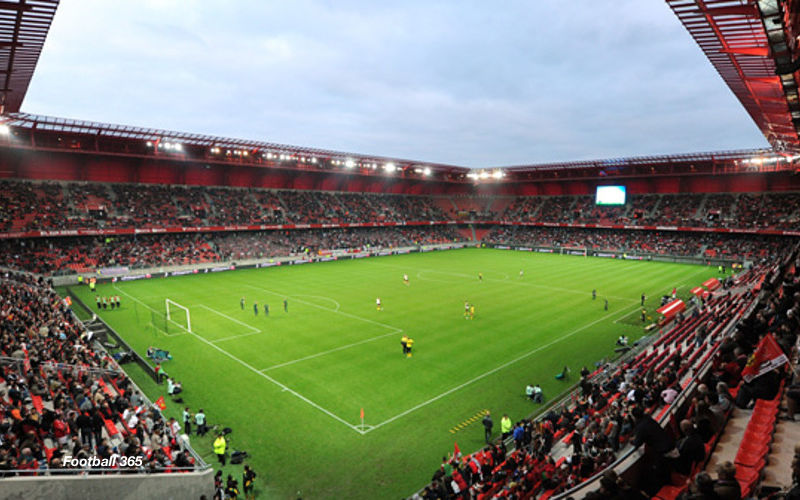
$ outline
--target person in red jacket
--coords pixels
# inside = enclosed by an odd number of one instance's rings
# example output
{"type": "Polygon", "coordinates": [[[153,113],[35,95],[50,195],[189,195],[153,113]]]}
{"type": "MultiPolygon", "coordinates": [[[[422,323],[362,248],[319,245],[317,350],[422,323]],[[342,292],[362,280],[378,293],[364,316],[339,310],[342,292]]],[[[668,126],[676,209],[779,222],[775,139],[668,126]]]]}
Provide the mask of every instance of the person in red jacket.
{"type": "Polygon", "coordinates": [[[466,482],[461,474],[458,469],[455,469],[452,474],[453,482],[455,482],[458,487],[458,492],[465,492],[468,488],[467,482],[466,482]]]}
{"type": "Polygon", "coordinates": [[[69,427],[60,415],[53,421],[53,429],[54,435],[59,445],[63,445],[67,442],[69,435],[69,427]]]}

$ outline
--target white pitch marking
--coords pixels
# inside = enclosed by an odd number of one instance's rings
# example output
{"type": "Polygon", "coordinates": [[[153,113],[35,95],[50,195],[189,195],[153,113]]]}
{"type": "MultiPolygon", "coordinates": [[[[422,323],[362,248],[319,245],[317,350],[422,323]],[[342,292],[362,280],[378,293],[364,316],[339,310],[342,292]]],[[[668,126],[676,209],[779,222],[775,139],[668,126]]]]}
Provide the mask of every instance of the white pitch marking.
{"type": "MultiPolygon", "coordinates": [[[[211,342],[197,334],[189,331],[179,325],[177,325],[202,342],[213,348],[232,359],[251,371],[271,382],[282,389],[282,391],[289,392],[294,396],[338,421],[362,435],[366,432],[362,430],[314,402],[271,377],[259,371],[252,366],[233,355],[211,342]]],[[[135,300],[152,311],[159,312],[132,296],[118,289],[122,293],[135,300]]]]}
{"type": "Polygon", "coordinates": [[[241,321],[207,306],[202,304],[198,306],[217,314],[231,321],[235,322],[248,328],[252,330],[256,333],[261,333],[261,330],[241,321]]]}
{"type": "MultiPolygon", "coordinates": [[[[560,342],[596,324],[620,313],[618,312],[604,316],[546,344],[538,347],[501,365],[471,379],[436,396],[396,415],[378,424],[375,424],[372,429],[364,431],[364,433],[369,432],[400,418],[461,389],[471,384],[503,369],[544,349],[560,342]]],[[[628,315],[631,308],[626,308],[622,312],[628,315]]]]}
{"type": "Polygon", "coordinates": [[[299,294],[301,295],[294,295],[291,297],[307,297],[323,299],[333,303],[336,305],[336,310],[335,308],[334,312],[338,312],[341,307],[341,305],[335,300],[327,296],[313,295],[299,294]]]}
{"type": "MultiPolygon", "coordinates": [[[[402,329],[389,325],[365,318],[341,311],[331,309],[309,302],[298,299],[294,299],[299,302],[320,309],[349,317],[355,319],[377,325],[393,330],[395,333],[399,333],[403,331],[402,329]]],[[[275,295],[283,297],[297,297],[275,292],[265,288],[247,284],[243,286],[260,290],[275,295]]]]}
{"type": "Polygon", "coordinates": [[[264,372],[293,364],[318,357],[338,351],[348,349],[348,348],[378,340],[393,335],[397,335],[398,332],[391,331],[393,332],[362,340],[357,342],[342,346],[294,360],[274,365],[261,370],[260,371],[264,372]]]}
{"type": "MultiPolygon", "coordinates": [[[[428,281],[436,281],[448,283],[455,283],[455,281],[438,280],[434,278],[429,278],[421,276],[422,273],[435,273],[457,277],[477,280],[476,276],[460,273],[441,271],[430,269],[418,269],[417,278],[428,281]]],[[[517,285],[534,287],[588,296],[591,292],[563,288],[527,282],[516,282],[517,285]]],[[[635,300],[628,297],[621,297],[609,295],[602,296],[622,301],[634,302],[635,300]]],[[[498,279],[483,277],[487,281],[492,281],[503,282],[509,280],[503,279],[498,279]]],[[[389,267],[393,267],[400,268],[400,266],[396,266],[384,264],[374,264],[389,267]]]]}

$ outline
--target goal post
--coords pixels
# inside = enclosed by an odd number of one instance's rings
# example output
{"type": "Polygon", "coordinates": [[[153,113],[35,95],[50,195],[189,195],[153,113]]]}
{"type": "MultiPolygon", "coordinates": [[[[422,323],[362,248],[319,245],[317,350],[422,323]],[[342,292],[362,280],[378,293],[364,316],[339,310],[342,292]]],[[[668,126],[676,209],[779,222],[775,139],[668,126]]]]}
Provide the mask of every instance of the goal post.
{"type": "Polygon", "coordinates": [[[168,298],[165,299],[166,319],[182,327],[185,327],[186,331],[192,332],[191,325],[191,319],[189,309],[168,298]]]}
{"type": "Polygon", "coordinates": [[[587,257],[588,252],[586,247],[561,247],[560,253],[563,255],[575,255],[587,257]]]}

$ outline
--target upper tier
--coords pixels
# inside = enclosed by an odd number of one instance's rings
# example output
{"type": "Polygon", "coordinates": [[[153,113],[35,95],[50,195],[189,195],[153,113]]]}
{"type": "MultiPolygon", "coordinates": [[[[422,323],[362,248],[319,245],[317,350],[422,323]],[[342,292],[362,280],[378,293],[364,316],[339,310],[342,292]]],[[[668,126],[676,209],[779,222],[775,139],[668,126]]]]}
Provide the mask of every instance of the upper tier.
{"type": "Polygon", "coordinates": [[[214,187],[64,182],[36,182],[4,179],[0,184],[0,233],[22,236],[27,232],[87,229],[193,227],[244,225],[336,224],[467,221],[620,225],[777,230],[794,230],[800,220],[800,192],[677,194],[658,194],[630,195],[626,205],[618,207],[598,207],[591,196],[434,196],[214,187]]]}

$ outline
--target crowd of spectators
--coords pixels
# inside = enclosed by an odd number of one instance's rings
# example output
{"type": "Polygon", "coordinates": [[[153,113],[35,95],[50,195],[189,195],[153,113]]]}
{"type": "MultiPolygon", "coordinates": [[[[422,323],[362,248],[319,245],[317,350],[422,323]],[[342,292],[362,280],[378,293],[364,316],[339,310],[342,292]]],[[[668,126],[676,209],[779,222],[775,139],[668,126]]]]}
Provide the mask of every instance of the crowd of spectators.
{"type": "Polygon", "coordinates": [[[724,258],[734,260],[758,260],[774,253],[791,242],[791,238],[778,236],[765,236],[693,232],[634,230],[625,230],[539,227],[525,226],[500,226],[492,229],[483,239],[487,243],[529,246],[540,246],[552,248],[575,247],[598,251],[609,251],[619,253],[638,253],[681,256],[704,258],[724,258]]]}
{"type": "Polygon", "coordinates": [[[201,234],[185,234],[165,235],[150,235],[102,237],[74,237],[52,238],[12,239],[0,241],[0,252],[5,267],[43,274],[85,272],[89,270],[102,267],[125,266],[133,268],[195,264],[221,261],[220,256],[212,247],[206,237],[201,234]]]}
{"type": "Polygon", "coordinates": [[[95,340],[73,317],[67,305],[43,279],[7,274],[0,283],[0,353],[5,358],[0,366],[0,473],[1,477],[47,474],[66,467],[64,457],[112,459],[116,465],[108,468],[135,472],[185,470],[194,466],[195,460],[185,439],[180,438],[181,426],[164,419],[131,384],[114,359],[97,345],[95,340]],[[134,460],[136,467],[120,468],[122,456],[134,460]]]}
{"type": "MultiPolygon", "coordinates": [[[[129,269],[211,263],[318,253],[325,250],[387,248],[456,242],[466,240],[454,225],[433,226],[399,226],[375,228],[300,229],[245,232],[186,233],[126,236],[34,238],[0,240],[0,254],[6,267],[44,274],[69,274],[107,267],[124,266],[129,269]]],[[[496,226],[483,237],[485,243],[554,248],[585,248],[590,252],[604,252],[692,257],[696,258],[758,261],[779,251],[791,241],[788,237],[689,232],[517,226],[496,226]]]]}
{"type": "Polygon", "coordinates": [[[99,268],[123,266],[131,269],[195,264],[297,255],[314,254],[326,250],[347,249],[354,250],[437,244],[462,241],[463,237],[451,226],[397,226],[382,228],[324,229],[304,229],[249,232],[228,232],[100,237],[71,237],[16,239],[0,240],[0,255],[7,268],[44,274],[84,272],[99,268]]]}
{"type": "Polygon", "coordinates": [[[141,227],[336,223],[465,220],[533,221],[555,223],[649,225],[762,229],[793,229],[800,221],[800,193],[631,194],[624,206],[597,206],[592,196],[578,195],[509,197],[477,196],[435,196],[221,187],[182,186],[150,184],[112,184],[77,182],[40,182],[5,180],[0,183],[0,231],[9,231],[141,227]]]}
{"type": "Polygon", "coordinates": [[[182,186],[143,184],[109,184],[72,182],[50,183],[5,180],[0,183],[0,231],[50,230],[110,228],[270,224],[348,223],[444,220],[450,217],[428,196],[412,196],[366,193],[354,193],[215,187],[182,186]]]}

